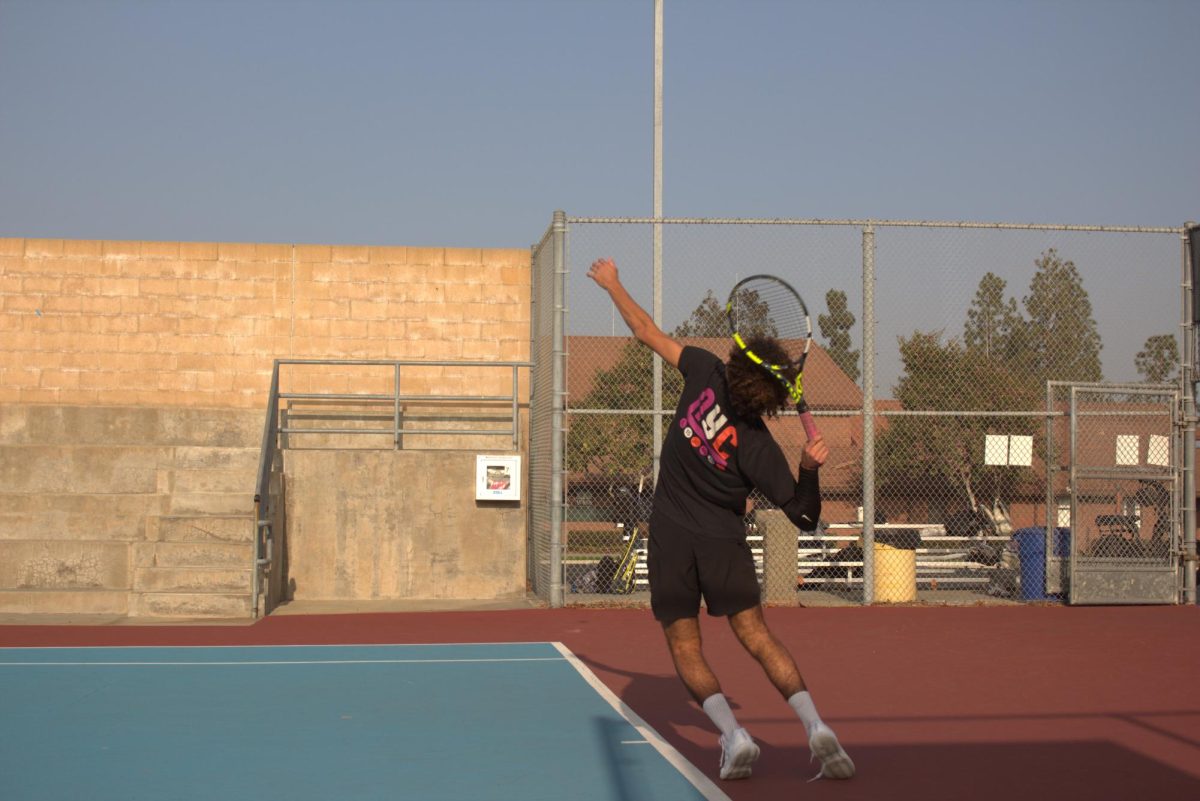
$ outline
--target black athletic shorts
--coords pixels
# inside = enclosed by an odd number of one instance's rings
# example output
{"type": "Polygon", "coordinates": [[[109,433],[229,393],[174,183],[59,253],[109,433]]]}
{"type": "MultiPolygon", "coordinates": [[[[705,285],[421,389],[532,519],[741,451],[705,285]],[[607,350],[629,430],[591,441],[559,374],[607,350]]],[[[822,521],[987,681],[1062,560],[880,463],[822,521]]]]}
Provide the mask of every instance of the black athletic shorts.
{"type": "Polygon", "coordinates": [[[698,616],[701,597],[711,616],[729,616],[760,604],[761,596],[752,553],[745,538],[706,537],[660,515],[651,518],[648,548],[648,566],[652,609],[655,619],[665,625],[679,619],[698,616]]]}

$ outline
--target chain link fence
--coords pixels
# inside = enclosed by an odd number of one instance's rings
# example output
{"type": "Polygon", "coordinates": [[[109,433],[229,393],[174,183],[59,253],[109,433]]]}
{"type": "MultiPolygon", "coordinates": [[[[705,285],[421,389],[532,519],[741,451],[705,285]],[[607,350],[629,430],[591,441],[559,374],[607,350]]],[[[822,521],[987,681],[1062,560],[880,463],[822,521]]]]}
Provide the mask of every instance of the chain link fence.
{"type": "MultiPolygon", "coordinates": [[[[662,373],[662,403],[655,409],[651,352],[633,339],[605,293],[584,277],[591,260],[612,256],[631,295],[649,311],[659,291],[662,330],[725,359],[731,347],[723,314],[726,293],[740,277],[762,272],[783,276],[806,296],[816,336],[805,374],[806,395],[832,453],[821,473],[823,517],[815,533],[800,532],[760,496],[745,521],[767,604],[1018,602],[1063,597],[1071,591],[1071,555],[1095,554],[1094,521],[1107,516],[1127,518],[1128,534],[1155,544],[1153,568],[1142,562],[1106,566],[1170,574],[1176,600],[1179,594],[1185,428],[1178,411],[1189,384],[1191,317],[1180,296],[1190,282],[1181,266],[1181,229],[885,221],[604,219],[558,217],[535,251],[535,331],[537,360],[561,370],[559,385],[539,366],[535,404],[560,387],[562,426],[534,421],[537,443],[557,430],[557,464],[542,456],[544,499],[559,518],[533,530],[535,561],[553,577],[534,571],[552,603],[646,603],[645,547],[657,465],[655,432],[668,432],[683,382],[669,365],[662,373]],[[1071,387],[1092,386],[1089,402],[1115,414],[1111,426],[1083,426],[1071,413],[1071,387]],[[1138,437],[1140,475],[1121,473],[1102,488],[1086,487],[1092,476],[1072,471],[1084,461],[1093,469],[1120,469],[1133,436],[1138,437]],[[663,262],[659,271],[650,264],[654,225],[661,225],[663,262]],[[539,337],[552,337],[556,324],[561,329],[561,359],[539,337]],[[557,278],[562,295],[546,295],[557,278]]],[[[798,417],[786,412],[767,423],[791,464],[796,464],[805,438],[798,417]]]]}

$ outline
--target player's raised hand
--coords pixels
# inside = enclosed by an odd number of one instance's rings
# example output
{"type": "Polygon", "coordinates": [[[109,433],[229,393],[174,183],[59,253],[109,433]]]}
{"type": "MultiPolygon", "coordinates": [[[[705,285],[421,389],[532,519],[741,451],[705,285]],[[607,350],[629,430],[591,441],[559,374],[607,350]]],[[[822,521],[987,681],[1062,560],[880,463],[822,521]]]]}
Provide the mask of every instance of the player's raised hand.
{"type": "Polygon", "coordinates": [[[611,258],[603,258],[595,261],[591,266],[587,274],[591,278],[600,286],[607,290],[619,284],[619,277],[617,268],[614,262],[611,258]]]}

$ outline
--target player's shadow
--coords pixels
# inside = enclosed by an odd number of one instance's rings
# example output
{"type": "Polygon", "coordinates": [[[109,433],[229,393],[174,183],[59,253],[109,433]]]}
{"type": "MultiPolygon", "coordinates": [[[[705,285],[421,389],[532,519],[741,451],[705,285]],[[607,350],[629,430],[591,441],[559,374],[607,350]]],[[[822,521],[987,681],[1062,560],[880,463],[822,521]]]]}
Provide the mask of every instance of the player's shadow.
{"type": "MultiPolygon", "coordinates": [[[[707,716],[691,698],[681,681],[675,674],[657,675],[634,671],[601,662],[595,658],[579,656],[591,669],[627,678],[628,682],[618,695],[622,701],[659,731],[664,724],[670,726],[678,732],[684,728],[698,728],[712,730],[713,725],[707,716]]],[[[731,701],[731,707],[737,712],[736,702],[731,701]]],[[[712,736],[715,742],[715,729],[712,736]]]]}

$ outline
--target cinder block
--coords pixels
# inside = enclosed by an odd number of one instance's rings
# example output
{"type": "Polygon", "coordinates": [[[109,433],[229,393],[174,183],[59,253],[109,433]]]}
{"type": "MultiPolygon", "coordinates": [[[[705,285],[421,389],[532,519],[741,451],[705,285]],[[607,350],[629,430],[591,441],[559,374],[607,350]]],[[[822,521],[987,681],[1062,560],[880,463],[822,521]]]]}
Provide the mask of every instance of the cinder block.
{"type": "Polygon", "coordinates": [[[483,249],[482,254],[482,260],[484,264],[497,267],[514,267],[528,270],[531,263],[531,252],[526,249],[483,249]]]}
{"type": "Polygon", "coordinates": [[[178,259],[180,256],[180,243],[176,242],[146,241],[141,242],[141,258],[146,259],[178,259]]]}
{"type": "Polygon", "coordinates": [[[63,247],[63,255],[69,258],[76,259],[80,259],[97,260],[103,256],[103,248],[101,242],[94,240],[64,240],[63,247]]]}
{"type": "Polygon", "coordinates": [[[218,243],[218,261],[253,261],[256,257],[256,246],[252,243],[218,243]]]}
{"type": "Polygon", "coordinates": [[[64,239],[26,239],[25,243],[24,256],[29,259],[61,258],[64,254],[64,239]]]}
{"type": "Polygon", "coordinates": [[[141,278],[137,279],[138,295],[155,295],[176,296],[179,292],[179,287],[178,280],[173,278],[141,278]]]}
{"type": "Polygon", "coordinates": [[[101,242],[104,259],[115,259],[134,260],[139,258],[141,254],[141,247],[142,243],[138,241],[106,241],[101,242]]]}
{"type": "Polygon", "coordinates": [[[107,296],[116,296],[123,297],[136,295],[138,291],[138,280],[135,278],[124,278],[118,277],[106,276],[101,278],[100,285],[100,293],[107,296]]]}
{"type": "Polygon", "coordinates": [[[488,293],[484,293],[484,287],[479,284],[450,284],[445,287],[444,297],[446,305],[461,303],[475,303],[483,301],[490,292],[490,287],[488,293]]]}
{"type": "Polygon", "coordinates": [[[364,263],[369,261],[369,248],[365,246],[333,246],[331,250],[331,261],[335,262],[358,263],[364,263]]]}
{"type": "Polygon", "coordinates": [[[350,263],[327,262],[313,263],[313,281],[334,283],[336,286],[330,288],[331,293],[343,293],[350,277],[350,263]]]}
{"type": "Polygon", "coordinates": [[[257,243],[255,246],[255,255],[257,261],[266,262],[290,262],[293,256],[294,246],[290,244],[281,244],[277,243],[271,244],[257,243]]]}
{"type": "Polygon", "coordinates": [[[477,265],[482,263],[482,250],[475,248],[444,248],[444,262],[449,265],[477,265]]]}
{"type": "Polygon", "coordinates": [[[184,260],[201,261],[215,261],[219,256],[217,243],[190,242],[180,243],[179,252],[179,258],[184,260]]]}
{"type": "Polygon", "coordinates": [[[500,278],[500,283],[519,286],[530,286],[530,269],[527,267],[502,267],[499,272],[500,278]]]}
{"type": "Polygon", "coordinates": [[[408,247],[383,246],[371,247],[369,251],[369,260],[373,263],[382,263],[400,265],[404,265],[408,263],[408,247]]]}
{"type": "Polygon", "coordinates": [[[326,263],[331,261],[332,257],[332,246],[326,245],[297,245],[295,249],[295,258],[297,262],[312,263],[326,263]]]}
{"type": "Polygon", "coordinates": [[[408,247],[408,264],[413,265],[433,266],[445,264],[445,248],[432,248],[408,247]]]}

